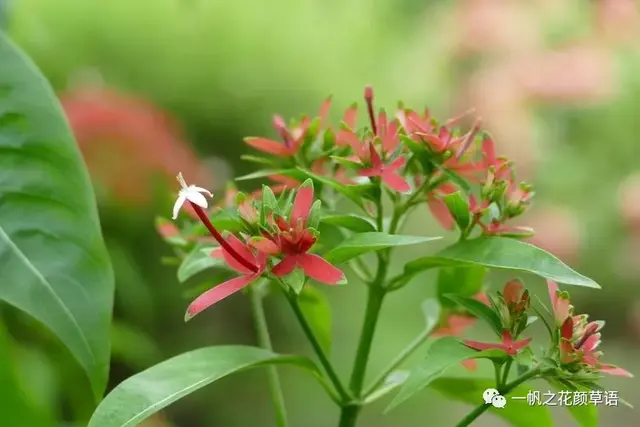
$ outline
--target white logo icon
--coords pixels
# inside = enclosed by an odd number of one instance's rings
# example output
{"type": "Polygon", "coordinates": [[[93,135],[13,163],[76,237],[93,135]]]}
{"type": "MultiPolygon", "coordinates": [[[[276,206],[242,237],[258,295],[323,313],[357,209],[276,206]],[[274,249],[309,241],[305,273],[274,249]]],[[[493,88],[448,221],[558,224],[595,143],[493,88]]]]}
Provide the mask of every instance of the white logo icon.
{"type": "Polygon", "coordinates": [[[506,405],[506,398],[499,393],[498,390],[490,388],[483,392],[483,399],[486,404],[490,404],[496,408],[504,408],[506,405]]]}

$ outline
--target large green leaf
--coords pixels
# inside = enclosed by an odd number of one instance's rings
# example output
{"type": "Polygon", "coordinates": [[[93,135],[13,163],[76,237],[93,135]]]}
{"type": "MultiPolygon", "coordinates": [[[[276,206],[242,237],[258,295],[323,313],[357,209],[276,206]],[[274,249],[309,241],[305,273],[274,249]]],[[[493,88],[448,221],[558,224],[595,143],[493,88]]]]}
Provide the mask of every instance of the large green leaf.
{"type": "Polygon", "coordinates": [[[459,364],[465,360],[482,358],[502,360],[506,358],[506,353],[501,350],[496,350],[476,351],[466,346],[456,339],[451,337],[445,337],[436,341],[428,348],[426,357],[421,362],[411,369],[409,376],[400,389],[398,393],[386,409],[386,413],[424,389],[436,379],[445,373],[447,369],[459,364]]]}
{"type": "Polygon", "coordinates": [[[381,250],[390,247],[411,245],[429,242],[435,240],[440,239],[440,237],[431,237],[411,236],[395,235],[378,232],[369,232],[356,234],[346,239],[339,244],[324,255],[324,258],[333,263],[342,263],[365,253],[381,250]]]}
{"type": "Polygon", "coordinates": [[[264,349],[245,346],[219,346],[199,349],[182,354],[167,360],[125,380],[107,395],[95,411],[87,427],[134,427],[150,416],[154,414],[176,401],[215,381],[234,373],[251,368],[272,364],[292,364],[309,370],[315,375],[320,375],[315,365],[308,358],[278,355],[264,349]]]}
{"type": "Polygon", "coordinates": [[[87,373],[96,398],[102,395],[107,381],[109,362],[109,332],[114,286],[113,273],[102,238],[93,191],[81,157],[60,107],[49,85],[32,63],[10,40],[0,33],[0,155],[0,298],[24,311],[48,326],[69,349],[87,373]]]}
{"type": "Polygon", "coordinates": [[[578,273],[551,254],[535,246],[519,240],[499,237],[480,237],[455,244],[439,252],[433,256],[421,258],[410,262],[405,266],[405,275],[409,277],[422,271],[433,268],[448,266],[479,265],[493,268],[529,272],[563,284],[589,287],[594,288],[601,288],[596,282],[578,273]]]}
{"type": "Polygon", "coordinates": [[[331,307],[327,298],[324,294],[312,285],[308,284],[302,290],[298,297],[298,303],[307,321],[314,332],[316,337],[326,353],[330,353],[331,349],[332,335],[332,316],[331,307]]]}
{"type": "MultiPolygon", "coordinates": [[[[553,427],[553,420],[547,407],[542,405],[529,405],[525,398],[530,389],[527,385],[521,385],[510,392],[507,397],[507,405],[501,409],[490,407],[488,411],[506,420],[514,427],[553,427]]],[[[495,381],[488,379],[460,378],[439,378],[432,383],[431,387],[450,399],[466,403],[470,405],[477,406],[483,403],[482,393],[487,389],[495,387],[495,381]]]]}

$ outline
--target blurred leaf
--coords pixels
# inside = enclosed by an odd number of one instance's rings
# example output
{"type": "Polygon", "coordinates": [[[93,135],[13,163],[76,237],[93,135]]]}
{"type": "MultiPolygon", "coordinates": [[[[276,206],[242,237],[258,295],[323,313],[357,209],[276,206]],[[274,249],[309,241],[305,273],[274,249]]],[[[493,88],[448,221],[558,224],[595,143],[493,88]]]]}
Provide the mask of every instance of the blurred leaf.
{"type": "Polygon", "coordinates": [[[267,170],[261,170],[242,176],[235,178],[235,181],[241,181],[259,179],[266,178],[273,175],[278,175],[290,177],[301,180],[305,178],[303,173],[296,169],[269,169],[267,170]]]}
{"type": "Polygon", "coordinates": [[[467,266],[463,267],[444,267],[440,269],[437,281],[437,294],[442,305],[447,306],[451,306],[451,300],[442,297],[448,294],[454,294],[466,297],[472,297],[481,292],[486,275],[487,269],[481,266],[467,266]]]}
{"type": "MultiPolygon", "coordinates": [[[[598,407],[592,404],[580,405],[572,405],[574,404],[565,406],[576,422],[582,427],[599,427],[599,418],[598,407]]],[[[550,385],[557,391],[567,390],[567,387],[550,378],[545,378],[550,385]]],[[[589,388],[580,385],[572,384],[571,391],[575,391],[586,392],[588,396],[589,388]]],[[[588,402],[588,397],[587,398],[587,404],[588,402]]]]}
{"type": "Polygon", "coordinates": [[[197,274],[214,267],[227,267],[223,258],[215,258],[210,255],[211,251],[217,247],[210,247],[204,248],[200,246],[190,252],[182,262],[177,271],[178,280],[183,283],[197,274]]]}
{"type": "Polygon", "coordinates": [[[483,303],[475,299],[456,295],[444,295],[444,297],[465,308],[474,315],[488,323],[494,331],[500,336],[502,332],[502,323],[500,317],[493,311],[494,310],[483,303]]]}
{"type": "Polygon", "coordinates": [[[468,266],[479,265],[491,268],[529,272],[563,284],[596,288],[601,288],[596,282],[576,272],[553,255],[539,248],[528,243],[513,239],[494,237],[481,237],[454,244],[431,257],[425,257],[412,261],[405,265],[405,275],[413,275],[428,269],[446,266],[468,266]]]}
{"type": "Polygon", "coordinates": [[[298,298],[298,303],[320,344],[327,354],[330,354],[332,338],[332,316],[331,307],[326,296],[316,288],[312,286],[305,286],[298,298]]]}
{"type": "Polygon", "coordinates": [[[410,374],[408,371],[393,371],[386,377],[384,383],[378,388],[366,397],[364,401],[365,404],[369,404],[385,396],[394,390],[402,385],[406,381],[410,374]]]}
{"type": "MultiPolygon", "coordinates": [[[[514,399],[509,399],[509,396],[525,397],[530,389],[527,385],[522,385],[512,390],[507,397],[507,403],[505,407],[501,409],[490,407],[488,411],[505,420],[511,425],[515,427],[553,427],[554,423],[550,412],[546,406],[538,405],[529,405],[526,400],[514,399]]],[[[470,405],[477,406],[483,403],[482,395],[486,389],[495,387],[495,381],[488,379],[462,378],[439,378],[432,383],[431,387],[449,399],[466,403],[470,405]]]]}
{"type": "MultiPolygon", "coordinates": [[[[244,226],[239,217],[235,208],[231,208],[229,209],[223,209],[215,212],[210,215],[211,222],[217,229],[226,231],[231,232],[237,232],[242,230],[244,226]]],[[[208,231],[206,231],[202,234],[208,234],[208,231]]],[[[199,225],[203,225],[200,222],[199,225]]]]}
{"type": "Polygon", "coordinates": [[[368,232],[353,235],[343,241],[324,255],[325,260],[334,263],[339,264],[366,253],[371,252],[378,251],[389,247],[419,244],[441,239],[441,237],[434,237],[412,236],[395,235],[379,232],[368,232]]]}
{"type": "Polygon", "coordinates": [[[299,168],[298,170],[306,175],[306,177],[310,178],[315,182],[321,185],[326,185],[349,199],[359,207],[364,210],[363,198],[375,199],[377,193],[375,190],[374,186],[368,184],[346,185],[329,178],[315,174],[309,171],[299,168]]]}
{"type": "Polygon", "coordinates": [[[440,304],[437,299],[431,298],[426,300],[422,303],[421,307],[425,320],[425,333],[428,334],[433,330],[438,323],[440,318],[441,310],[440,304]]]}
{"type": "Polygon", "coordinates": [[[321,222],[357,232],[375,232],[375,226],[372,221],[365,217],[353,214],[346,215],[334,214],[330,214],[321,217],[321,222]]]}
{"type": "Polygon", "coordinates": [[[449,211],[453,217],[460,230],[461,231],[465,231],[470,225],[469,203],[462,196],[460,190],[453,193],[445,195],[443,199],[449,211]]]}
{"type": "Polygon", "coordinates": [[[207,385],[231,374],[251,368],[275,364],[292,364],[310,371],[315,377],[320,375],[314,363],[303,357],[277,355],[265,349],[245,346],[218,346],[199,349],[178,355],[129,378],[121,383],[105,397],[93,414],[88,427],[132,427],[176,401],[194,392],[207,385]]]}
{"type": "Polygon", "coordinates": [[[306,277],[303,271],[299,268],[294,268],[291,272],[282,278],[283,282],[289,286],[296,294],[300,294],[304,286],[306,281],[306,277]]]}
{"type": "Polygon", "coordinates": [[[27,399],[27,395],[24,391],[17,374],[16,367],[11,352],[11,340],[4,329],[0,324],[0,384],[2,385],[0,389],[0,412],[2,419],[2,425],[9,426],[32,426],[45,427],[53,425],[52,421],[47,419],[45,415],[31,402],[27,399]]]}
{"type": "Polygon", "coordinates": [[[130,325],[119,322],[113,322],[111,330],[112,350],[113,358],[118,359],[136,370],[143,369],[153,363],[162,358],[162,353],[153,340],[143,332],[130,325]]]}
{"type": "Polygon", "coordinates": [[[0,33],[0,148],[1,152],[0,210],[0,298],[24,311],[48,326],[69,349],[88,375],[96,400],[101,396],[106,386],[109,364],[109,332],[114,286],[113,272],[102,238],[93,192],[81,157],[60,107],[49,85],[32,63],[12,42],[0,33]]]}
{"type": "MultiPolygon", "coordinates": [[[[384,411],[388,412],[421,391],[436,379],[442,375],[448,369],[466,360],[483,358],[496,359],[502,359],[506,357],[506,353],[500,350],[476,351],[466,346],[456,339],[451,337],[445,337],[433,342],[427,351],[426,357],[413,368],[411,369],[409,377],[404,383],[399,392],[384,411]]],[[[481,392],[478,397],[482,396],[481,392]]]]}

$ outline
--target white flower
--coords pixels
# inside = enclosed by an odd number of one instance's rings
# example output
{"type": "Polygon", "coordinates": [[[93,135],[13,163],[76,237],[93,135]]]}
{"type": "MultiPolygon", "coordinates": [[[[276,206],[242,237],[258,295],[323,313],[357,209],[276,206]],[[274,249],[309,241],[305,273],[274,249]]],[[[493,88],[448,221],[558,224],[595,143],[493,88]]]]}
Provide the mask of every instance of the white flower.
{"type": "Polygon", "coordinates": [[[188,186],[187,185],[181,173],[179,173],[176,178],[182,187],[173,208],[173,214],[172,219],[176,219],[179,211],[182,206],[187,200],[192,203],[204,209],[208,209],[208,204],[207,200],[202,193],[206,193],[209,197],[213,197],[213,194],[207,190],[203,188],[192,185],[188,186]]]}

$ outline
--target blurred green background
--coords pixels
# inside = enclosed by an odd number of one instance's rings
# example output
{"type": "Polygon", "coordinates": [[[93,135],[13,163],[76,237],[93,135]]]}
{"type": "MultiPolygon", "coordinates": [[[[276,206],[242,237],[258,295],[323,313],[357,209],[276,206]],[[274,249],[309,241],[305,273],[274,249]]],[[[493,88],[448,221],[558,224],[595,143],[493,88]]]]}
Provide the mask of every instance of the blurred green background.
{"type": "MultiPolygon", "coordinates": [[[[537,203],[523,221],[537,229],[536,243],[604,285],[602,291],[572,291],[578,310],[607,321],[603,342],[607,361],[640,373],[640,119],[640,20],[636,0],[350,0],[233,0],[15,0],[7,2],[2,21],[18,44],[29,53],[59,93],[98,190],[102,222],[117,278],[111,387],[133,374],[180,352],[211,344],[256,342],[246,299],[238,295],[186,324],[182,318],[193,288],[214,279],[203,274],[187,286],[177,283],[175,266],[162,265],[161,258],[171,253],[157,235],[152,222],[156,215],[169,216],[176,172],[200,177],[198,183],[219,190],[231,176],[252,171],[252,165],[239,161],[239,155],[250,152],[240,138],[251,135],[275,136],[270,126],[272,114],[314,113],[326,95],[334,94],[334,120],[351,102],[360,100],[365,83],[375,86],[378,106],[392,110],[401,99],[414,109],[427,105],[441,118],[475,106],[503,152],[518,162],[521,176],[537,185],[537,203]]],[[[81,427],[92,410],[83,375],[65,350],[37,323],[5,305],[0,307],[5,327],[0,332],[0,415],[25,404],[31,419],[9,419],[8,427],[63,425],[81,427]],[[11,391],[15,382],[23,391],[18,401],[11,391]]],[[[146,425],[150,427],[269,426],[273,421],[263,371],[236,375],[183,400],[146,425]]],[[[433,294],[433,277],[425,274],[388,301],[375,342],[370,373],[382,368],[422,327],[418,301],[433,294]]],[[[450,426],[470,409],[427,392],[390,414],[380,415],[386,401],[365,410],[361,426],[450,426]]],[[[334,360],[344,375],[351,364],[364,301],[364,288],[352,278],[348,287],[327,290],[334,307],[334,360]]],[[[338,413],[312,380],[285,368],[282,373],[293,426],[320,427],[334,425],[338,413]]],[[[278,300],[270,300],[268,310],[277,352],[309,351],[293,318],[278,300]]],[[[631,409],[603,408],[600,425],[635,426],[631,409]]],[[[423,208],[406,225],[412,233],[441,234],[423,208]]],[[[634,380],[605,383],[634,405],[640,403],[640,392],[634,380]]],[[[498,427],[503,421],[486,414],[476,425],[498,427]]],[[[559,426],[573,425],[565,412],[556,410],[559,426]]],[[[409,251],[398,251],[397,267],[409,258],[409,251]]],[[[528,282],[540,292],[545,292],[540,279],[528,282]]],[[[479,326],[472,333],[481,336],[488,332],[479,326]]],[[[505,277],[494,276],[494,289],[505,277]]]]}

